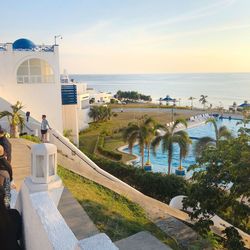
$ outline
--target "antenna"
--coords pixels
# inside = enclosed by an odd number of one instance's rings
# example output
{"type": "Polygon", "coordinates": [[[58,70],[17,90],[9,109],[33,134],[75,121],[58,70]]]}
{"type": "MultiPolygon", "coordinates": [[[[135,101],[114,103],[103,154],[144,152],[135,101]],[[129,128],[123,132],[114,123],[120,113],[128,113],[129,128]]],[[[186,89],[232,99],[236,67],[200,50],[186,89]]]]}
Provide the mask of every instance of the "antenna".
{"type": "Polygon", "coordinates": [[[57,42],[57,38],[61,39],[64,38],[60,35],[55,35],[54,38],[54,45],[57,45],[56,40],[57,42]]]}

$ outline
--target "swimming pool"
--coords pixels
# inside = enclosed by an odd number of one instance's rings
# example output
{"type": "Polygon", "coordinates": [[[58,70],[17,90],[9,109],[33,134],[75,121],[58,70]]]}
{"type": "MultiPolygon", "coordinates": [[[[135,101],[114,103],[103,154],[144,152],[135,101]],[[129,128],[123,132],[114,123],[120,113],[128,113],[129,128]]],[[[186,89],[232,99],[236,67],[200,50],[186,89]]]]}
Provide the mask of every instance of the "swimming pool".
{"type": "MultiPolygon", "coordinates": [[[[167,152],[163,153],[162,152],[161,144],[156,151],[157,153],[155,157],[151,150],[150,157],[150,161],[152,165],[152,172],[160,172],[167,173],[167,162],[168,158],[167,156],[167,152]]],[[[209,136],[215,139],[215,133],[213,125],[210,123],[206,124],[203,124],[196,127],[191,128],[187,129],[187,131],[190,137],[195,137],[200,138],[205,136],[209,136]]],[[[233,119],[229,120],[230,119],[218,119],[217,124],[218,128],[222,126],[225,126],[232,131],[233,134],[236,135],[238,130],[243,125],[237,125],[238,120],[233,119]]],[[[187,169],[191,165],[195,163],[194,149],[194,145],[196,140],[195,139],[190,147],[188,156],[183,160],[183,167],[187,169]]],[[[175,143],[174,147],[174,151],[172,161],[172,167],[171,172],[174,173],[176,168],[179,166],[179,147],[175,143]]],[[[133,149],[133,153],[140,156],[139,150],[139,146],[137,144],[133,149]]],[[[145,148],[145,163],[147,160],[147,151],[145,148]]],[[[193,173],[187,173],[188,178],[193,173]]],[[[128,147],[124,151],[129,153],[128,147]]],[[[140,163],[138,161],[138,166],[140,163]]]]}

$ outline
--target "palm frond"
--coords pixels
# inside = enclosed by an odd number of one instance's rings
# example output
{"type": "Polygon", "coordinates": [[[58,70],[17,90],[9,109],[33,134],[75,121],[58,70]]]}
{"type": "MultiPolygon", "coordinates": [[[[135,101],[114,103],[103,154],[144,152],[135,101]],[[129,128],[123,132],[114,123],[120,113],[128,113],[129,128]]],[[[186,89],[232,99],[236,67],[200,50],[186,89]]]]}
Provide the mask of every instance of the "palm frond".
{"type": "Polygon", "coordinates": [[[216,141],[220,140],[219,139],[219,133],[217,124],[215,119],[213,118],[208,118],[205,123],[207,124],[210,123],[214,126],[216,138],[216,141]]]}
{"type": "Polygon", "coordinates": [[[12,117],[13,115],[11,112],[7,111],[4,111],[0,112],[0,119],[6,117],[12,117]]]}
{"type": "Polygon", "coordinates": [[[230,130],[225,126],[221,126],[219,129],[218,134],[219,138],[223,138],[228,139],[232,138],[232,134],[230,130]]]}
{"type": "Polygon", "coordinates": [[[162,136],[159,136],[155,137],[151,143],[152,150],[154,155],[156,155],[156,150],[158,147],[162,139],[162,136]]]}
{"type": "Polygon", "coordinates": [[[215,145],[215,140],[213,138],[209,137],[204,137],[200,139],[196,142],[194,149],[194,154],[195,152],[196,156],[200,156],[207,146],[211,145],[215,145]]]}

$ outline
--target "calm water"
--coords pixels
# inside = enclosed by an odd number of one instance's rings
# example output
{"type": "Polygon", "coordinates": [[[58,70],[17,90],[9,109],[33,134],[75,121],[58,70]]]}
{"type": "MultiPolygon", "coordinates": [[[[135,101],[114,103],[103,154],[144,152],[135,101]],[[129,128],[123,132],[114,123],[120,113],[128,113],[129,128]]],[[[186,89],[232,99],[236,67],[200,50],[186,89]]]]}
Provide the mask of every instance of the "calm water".
{"type": "Polygon", "coordinates": [[[213,104],[213,107],[220,106],[227,108],[235,101],[237,104],[241,104],[245,100],[250,100],[250,73],[218,73],[200,74],[196,74],[140,74],[118,75],[71,75],[70,77],[80,82],[86,82],[89,87],[93,87],[98,91],[110,92],[114,94],[119,90],[136,91],[151,96],[155,102],[157,100],[161,97],[165,97],[167,95],[177,99],[181,98],[181,105],[190,105],[190,101],[186,100],[191,96],[198,98],[194,102],[194,106],[201,107],[201,104],[197,101],[202,94],[208,96],[208,102],[213,104]]]}
{"type": "MultiPolygon", "coordinates": [[[[162,150],[161,146],[158,147],[156,158],[151,152],[150,156],[150,160],[152,164],[152,171],[155,172],[162,172],[167,173],[167,152],[163,153],[162,150]]],[[[199,137],[209,136],[215,138],[215,134],[213,125],[209,123],[210,124],[204,124],[193,128],[187,129],[187,131],[190,137],[196,137],[201,138],[199,137]]],[[[218,128],[221,126],[225,125],[226,126],[232,131],[234,135],[237,135],[237,132],[241,125],[236,125],[238,121],[236,120],[232,120],[225,119],[221,120],[217,121],[218,128]]],[[[194,149],[195,140],[193,140],[194,142],[190,147],[189,153],[187,157],[183,160],[183,167],[187,168],[191,165],[195,163],[195,159],[193,151],[194,149]]],[[[174,174],[175,168],[179,166],[179,149],[178,145],[174,145],[174,151],[172,163],[172,171],[174,174]]],[[[133,153],[140,155],[138,145],[133,148],[133,153]]],[[[145,162],[147,159],[147,152],[145,149],[145,162]]],[[[188,173],[187,176],[189,176],[193,173],[188,173]]],[[[124,151],[129,152],[128,148],[124,151]]]]}

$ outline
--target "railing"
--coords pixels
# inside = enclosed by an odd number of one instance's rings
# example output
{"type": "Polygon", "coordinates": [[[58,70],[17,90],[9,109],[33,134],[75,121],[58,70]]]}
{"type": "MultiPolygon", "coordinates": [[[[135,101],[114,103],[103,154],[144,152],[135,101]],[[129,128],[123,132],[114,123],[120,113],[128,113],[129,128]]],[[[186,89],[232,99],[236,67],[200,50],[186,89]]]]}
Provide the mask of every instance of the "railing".
{"type": "Polygon", "coordinates": [[[51,137],[52,141],[53,139],[57,140],[52,142],[53,143],[57,146],[58,149],[62,149],[62,147],[60,146],[62,145],[68,149],[72,154],[74,156],[86,163],[88,166],[97,172],[101,175],[110,180],[114,182],[119,183],[129,188],[134,190],[136,192],[140,193],[140,192],[124,182],[112,175],[102,169],[97,165],[90,159],[81,151],[67,139],[63,136],[57,131],[53,129],[50,130],[51,137]],[[58,143],[58,142],[62,144],[60,145],[58,143]]]}
{"type": "Polygon", "coordinates": [[[54,83],[55,81],[54,75],[17,75],[17,82],[18,84],[29,83],[54,83]]]}
{"type": "Polygon", "coordinates": [[[0,51],[6,51],[6,44],[4,43],[0,43],[0,51]]]}
{"type": "Polygon", "coordinates": [[[36,47],[29,49],[12,49],[15,51],[27,51],[42,52],[54,52],[54,45],[36,45],[36,47]]]}

